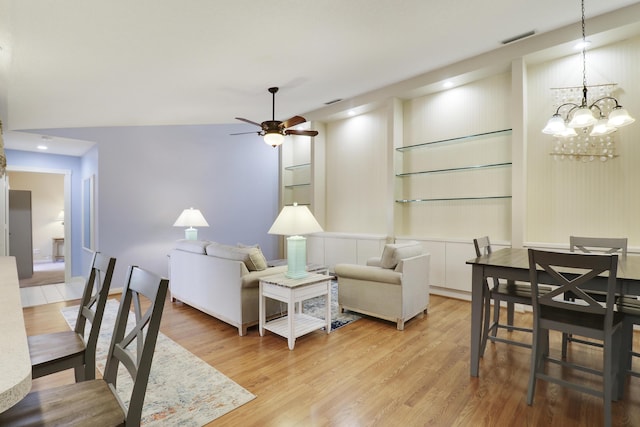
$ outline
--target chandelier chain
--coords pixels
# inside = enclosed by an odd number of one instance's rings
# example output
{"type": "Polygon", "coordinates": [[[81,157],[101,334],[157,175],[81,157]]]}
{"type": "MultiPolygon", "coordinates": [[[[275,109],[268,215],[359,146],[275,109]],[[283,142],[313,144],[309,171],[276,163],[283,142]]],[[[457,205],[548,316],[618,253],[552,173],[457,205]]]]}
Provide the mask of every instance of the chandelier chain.
{"type": "Polygon", "coordinates": [[[581,19],[582,41],[582,45],[583,79],[583,98],[582,107],[585,107],[587,104],[587,91],[586,68],[586,47],[587,43],[586,43],[585,20],[585,11],[584,0],[581,0],[581,19]]]}

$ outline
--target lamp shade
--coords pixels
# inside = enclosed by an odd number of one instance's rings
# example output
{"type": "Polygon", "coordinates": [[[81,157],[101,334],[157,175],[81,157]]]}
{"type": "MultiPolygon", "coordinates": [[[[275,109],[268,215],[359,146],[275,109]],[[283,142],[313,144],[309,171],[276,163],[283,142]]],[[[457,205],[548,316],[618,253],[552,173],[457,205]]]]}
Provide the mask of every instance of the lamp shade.
{"type": "Polygon", "coordinates": [[[192,227],[208,227],[209,225],[200,211],[200,210],[192,208],[184,210],[180,215],[173,225],[173,226],[192,227]]]}
{"type": "Polygon", "coordinates": [[[548,121],[545,127],[542,131],[544,133],[553,135],[557,134],[561,134],[566,128],[564,120],[559,114],[554,114],[548,121]]]}
{"type": "Polygon", "coordinates": [[[295,203],[291,206],[284,206],[282,210],[267,233],[290,236],[309,234],[324,231],[310,211],[306,206],[300,206],[295,203]]]}
{"type": "Polygon", "coordinates": [[[628,111],[620,106],[619,106],[614,108],[609,115],[609,119],[608,124],[613,127],[621,127],[632,123],[636,120],[628,114],[628,111]]]}
{"type": "Polygon", "coordinates": [[[571,120],[568,125],[569,127],[574,128],[582,128],[592,126],[596,124],[597,120],[593,115],[592,111],[587,107],[582,107],[575,111],[571,120]]]}

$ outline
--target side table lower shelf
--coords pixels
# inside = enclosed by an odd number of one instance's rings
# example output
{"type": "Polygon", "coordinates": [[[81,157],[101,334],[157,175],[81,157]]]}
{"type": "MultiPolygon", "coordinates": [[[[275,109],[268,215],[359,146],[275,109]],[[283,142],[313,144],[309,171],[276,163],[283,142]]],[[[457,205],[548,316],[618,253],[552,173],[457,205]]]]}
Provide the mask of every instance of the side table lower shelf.
{"type": "MultiPolygon", "coordinates": [[[[301,313],[294,313],[294,331],[293,336],[296,338],[316,330],[326,327],[326,321],[322,319],[317,318],[301,313]]],[[[289,316],[285,316],[268,322],[264,325],[264,329],[268,330],[276,334],[287,338],[289,335],[289,316]]]]}

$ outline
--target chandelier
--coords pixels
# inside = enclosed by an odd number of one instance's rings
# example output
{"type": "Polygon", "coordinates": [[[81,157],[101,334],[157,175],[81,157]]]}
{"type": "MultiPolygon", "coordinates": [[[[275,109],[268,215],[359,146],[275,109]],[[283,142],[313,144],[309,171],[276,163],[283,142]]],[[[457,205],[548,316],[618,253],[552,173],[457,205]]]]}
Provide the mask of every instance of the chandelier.
{"type": "Polygon", "coordinates": [[[554,148],[551,154],[556,158],[561,159],[567,158],[588,161],[597,158],[603,161],[615,157],[615,142],[611,134],[619,128],[630,124],[635,121],[612,95],[617,85],[609,84],[589,87],[596,92],[597,99],[593,100],[589,99],[586,75],[586,49],[588,45],[585,33],[585,17],[584,0],[581,1],[582,21],[582,87],[575,88],[555,88],[558,107],[541,132],[555,136],[554,148]],[[579,102],[580,92],[582,96],[579,102]]]}

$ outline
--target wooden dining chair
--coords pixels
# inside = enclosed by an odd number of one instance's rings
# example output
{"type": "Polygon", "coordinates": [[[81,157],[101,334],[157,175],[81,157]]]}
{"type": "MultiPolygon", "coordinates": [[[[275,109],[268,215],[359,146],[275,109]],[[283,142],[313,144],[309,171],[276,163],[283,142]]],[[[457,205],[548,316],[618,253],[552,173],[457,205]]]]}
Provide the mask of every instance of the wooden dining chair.
{"type": "MultiPolygon", "coordinates": [[[[590,237],[570,236],[570,252],[576,252],[596,254],[619,254],[626,258],[627,254],[628,238],[610,238],[590,237]]],[[[599,347],[603,345],[599,342],[595,342],[577,338],[573,335],[563,334],[562,341],[562,356],[566,358],[569,342],[574,342],[599,347]]],[[[588,292],[593,298],[603,302],[606,292],[594,291],[592,290],[588,292]]],[[[572,296],[570,294],[565,296],[570,299],[572,296]]]]}
{"type": "MultiPolygon", "coordinates": [[[[512,282],[507,282],[501,281],[494,277],[491,284],[485,279],[485,299],[484,304],[483,327],[480,355],[482,356],[485,350],[487,341],[498,342],[529,348],[531,348],[530,342],[519,341],[501,337],[497,334],[499,329],[505,329],[508,331],[518,331],[531,333],[532,329],[528,327],[514,326],[514,304],[531,305],[531,288],[528,283],[512,282]],[[500,312],[501,302],[505,302],[507,306],[507,323],[500,323],[500,312]],[[493,321],[490,315],[491,309],[491,301],[493,301],[493,321]]],[[[477,257],[492,254],[492,249],[489,236],[484,236],[479,238],[474,239],[474,245],[477,257]]],[[[547,287],[541,287],[542,291],[551,289],[547,287]]]]}
{"type": "Polygon", "coordinates": [[[95,357],[98,338],[116,259],[97,252],[93,255],[88,278],[83,293],[74,330],[29,336],[28,343],[32,367],[32,378],[37,378],[74,367],[76,382],[95,378],[95,357]],[[91,323],[87,336],[85,331],[87,322],[91,323]]]}
{"type": "Polygon", "coordinates": [[[85,381],[29,393],[25,398],[6,411],[0,414],[0,425],[5,426],[43,425],[60,426],[139,426],[150,371],[169,281],[137,267],[130,267],[122,295],[108,354],[103,378],[85,381]],[[116,381],[121,363],[132,380],[132,390],[129,396],[117,396],[116,381]],[[135,319],[135,325],[130,331],[126,332],[128,317],[133,314],[135,319]],[[128,407],[123,403],[128,400],[128,407]]]}
{"type": "Polygon", "coordinates": [[[536,380],[540,379],[602,398],[605,425],[610,427],[612,402],[619,397],[618,387],[621,377],[618,368],[620,364],[620,348],[622,341],[622,330],[624,314],[614,310],[616,296],[618,256],[549,252],[529,249],[530,282],[532,287],[533,327],[533,344],[527,398],[527,404],[532,405],[535,392],[536,380]],[[603,342],[603,361],[601,370],[595,369],[571,361],[553,358],[549,346],[549,330],[579,335],[603,342]],[[607,275],[607,288],[605,296],[604,306],[590,295],[585,288],[592,279],[601,274],[607,275]],[[600,389],[589,385],[593,383],[570,381],[584,376],[573,376],[571,370],[603,377],[600,389]],[[540,279],[542,275],[556,287],[550,292],[542,294],[538,292],[540,279]],[[553,363],[562,366],[561,370],[545,370],[546,363],[553,363]],[[576,296],[576,301],[567,300],[562,297],[569,292],[576,296]],[[567,268],[572,269],[567,274],[567,268]]]}

